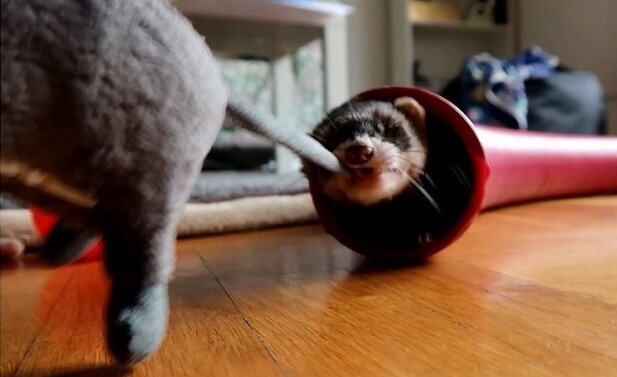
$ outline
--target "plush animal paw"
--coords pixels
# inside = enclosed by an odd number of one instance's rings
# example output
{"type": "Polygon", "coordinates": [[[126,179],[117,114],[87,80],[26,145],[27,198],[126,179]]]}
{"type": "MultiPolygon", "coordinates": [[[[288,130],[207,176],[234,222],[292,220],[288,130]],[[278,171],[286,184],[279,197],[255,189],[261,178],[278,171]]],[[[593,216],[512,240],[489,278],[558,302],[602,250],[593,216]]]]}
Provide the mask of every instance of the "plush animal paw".
{"type": "Polygon", "coordinates": [[[157,284],[140,289],[123,285],[116,282],[113,285],[107,313],[107,338],[109,350],[114,358],[120,363],[126,365],[132,365],[148,358],[158,349],[165,335],[169,313],[167,284],[157,284]]]}

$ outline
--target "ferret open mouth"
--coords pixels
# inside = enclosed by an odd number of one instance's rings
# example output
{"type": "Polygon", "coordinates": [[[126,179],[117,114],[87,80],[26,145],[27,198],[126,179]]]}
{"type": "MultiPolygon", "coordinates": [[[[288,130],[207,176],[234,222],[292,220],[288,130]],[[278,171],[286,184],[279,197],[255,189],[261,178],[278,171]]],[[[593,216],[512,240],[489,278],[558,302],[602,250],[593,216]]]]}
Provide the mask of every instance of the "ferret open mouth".
{"type": "Polygon", "coordinates": [[[350,174],[346,175],[335,175],[326,186],[325,191],[331,198],[344,198],[354,203],[365,205],[371,205],[389,199],[398,194],[407,186],[409,182],[405,173],[401,168],[389,166],[386,164],[382,166],[368,166],[351,168],[347,169],[350,174]]]}
{"type": "Polygon", "coordinates": [[[355,169],[357,174],[358,175],[362,177],[363,176],[369,176],[374,175],[379,173],[374,168],[370,167],[363,167],[365,168],[361,168],[355,169]]]}
{"type": "Polygon", "coordinates": [[[402,173],[398,168],[385,168],[365,167],[361,168],[356,168],[352,169],[352,181],[356,183],[363,183],[368,184],[379,180],[388,176],[392,178],[393,175],[398,176],[402,173]]]}

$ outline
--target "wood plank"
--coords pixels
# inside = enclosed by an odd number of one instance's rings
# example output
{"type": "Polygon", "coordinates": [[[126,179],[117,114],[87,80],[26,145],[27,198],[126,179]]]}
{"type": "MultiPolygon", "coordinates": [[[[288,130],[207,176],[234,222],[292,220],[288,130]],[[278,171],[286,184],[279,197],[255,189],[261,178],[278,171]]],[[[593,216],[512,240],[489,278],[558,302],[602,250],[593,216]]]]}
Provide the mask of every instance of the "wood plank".
{"type": "Polygon", "coordinates": [[[443,251],[438,257],[459,260],[481,267],[534,281],[546,286],[584,294],[612,304],[617,304],[617,275],[614,270],[617,265],[617,234],[614,230],[617,223],[617,196],[603,196],[595,198],[580,198],[542,202],[513,207],[481,214],[478,220],[465,236],[448,250],[443,251]]]}
{"type": "Polygon", "coordinates": [[[197,255],[187,254],[180,258],[173,282],[170,286],[171,306],[170,324],[167,338],[160,350],[154,358],[135,370],[134,376],[276,376],[283,373],[267,350],[214,278],[204,267],[197,255]]]}
{"type": "MultiPolygon", "coordinates": [[[[424,266],[359,274],[343,269],[324,274],[325,269],[319,265],[287,275],[252,275],[247,271],[227,274],[223,268],[221,281],[247,318],[292,375],[303,376],[324,375],[334,370],[343,371],[339,375],[371,376],[380,375],[424,375],[439,376],[487,374],[491,375],[578,376],[588,373],[592,375],[607,375],[615,366],[616,334],[613,319],[616,307],[581,298],[575,302],[596,314],[595,323],[586,319],[586,310],[556,315],[560,308],[558,299],[550,303],[552,297],[562,293],[540,288],[525,281],[460,263],[443,261],[424,266]],[[493,281],[499,281],[505,287],[488,289],[493,281]],[[539,302],[538,297],[547,296],[550,304],[539,302]],[[458,280],[459,276],[474,276],[466,281],[458,280]],[[515,291],[519,297],[508,297],[508,291],[515,291]]],[[[217,275],[216,262],[208,261],[217,275]]]]}
{"type": "Polygon", "coordinates": [[[103,334],[103,320],[104,306],[108,292],[108,281],[100,263],[92,263],[74,266],[75,275],[71,285],[55,307],[43,332],[19,370],[18,376],[91,375],[103,376],[124,373],[133,376],[227,376],[231,370],[242,375],[271,376],[280,374],[280,369],[216,281],[208,272],[196,255],[184,253],[178,258],[175,277],[170,286],[171,305],[172,309],[167,337],[161,348],[154,357],[137,366],[129,373],[119,368],[114,368],[106,351],[103,334]]]}
{"type": "MultiPolygon", "coordinates": [[[[617,196],[550,201],[484,212],[460,240],[422,265],[373,263],[347,249],[316,226],[299,227],[186,240],[179,243],[177,271],[170,288],[172,311],[168,336],[157,354],[127,374],[135,376],[389,376],[612,376],[617,369],[617,335],[615,285],[617,234],[613,231],[617,212],[617,196]]],[[[36,270],[26,269],[13,276],[2,272],[2,308],[12,312],[8,318],[2,317],[2,334],[17,339],[20,328],[29,328],[39,318],[46,318],[45,326],[30,349],[9,352],[12,365],[20,365],[19,355],[26,355],[18,376],[114,376],[127,372],[111,367],[103,346],[101,316],[107,285],[99,264],[74,266],[36,277],[36,270]],[[62,280],[66,288],[55,304],[42,304],[32,298],[44,292],[61,290],[47,288],[52,282],[60,288],[62,280]],[[49,315],[37,317],[36,311],[49,315]],[[8,291],[5,282],[13,282],[8,291]]],[[[36,334],[36,326],[25,332],[23,343],[31,345],[36,334]]]]}
{"type": "Polygon", "coordinates": [[[41,333],[17,372],[17,376],[48,376],[60,374],[64,372],[77,370],[100,374],[106,367],[110,360],[107,355],[103,342],[102,323],[102,317],[108,290],[108,285],[100,262],[74,265],[67,268],[74,272],[73,278],[50,313],[41,333]]]}
{"type": "Polygon", "coordinates": [[[1,367],[0,375],[8,377],[15,375],[19,366],[34,342],[55,303],[64,290],[71,277],[73,271],[69,269],[62,269],[54,271],[41,267],[29,256],[17,263],[3,261],[2,270],[0,274],[0,352],[1,367]]]}

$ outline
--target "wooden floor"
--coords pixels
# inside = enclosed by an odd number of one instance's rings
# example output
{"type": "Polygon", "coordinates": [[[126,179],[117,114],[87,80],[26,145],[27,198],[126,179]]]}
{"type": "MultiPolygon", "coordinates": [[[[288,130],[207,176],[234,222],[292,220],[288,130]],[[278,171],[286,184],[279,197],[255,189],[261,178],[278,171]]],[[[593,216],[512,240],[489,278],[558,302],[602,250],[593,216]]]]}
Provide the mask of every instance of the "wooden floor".
{"type": "Polygon", "coordinates": [[[589,376],[598,377],[617,376],[617,196],[543,202],[483,213],[461,240],[423,265],[393,267],[370,263],[341,246],[315,226],[190,240],[179,242],[177,272],[171,287],[172,312],[167,339],[156,356],[128,372],[111,367],[103,344],[101,318],[107,285],[98,262],[49,271],[27,261],[21,266],[4,266],[1,275],[1,342],[2,376],[185,376],[589,376]]]}

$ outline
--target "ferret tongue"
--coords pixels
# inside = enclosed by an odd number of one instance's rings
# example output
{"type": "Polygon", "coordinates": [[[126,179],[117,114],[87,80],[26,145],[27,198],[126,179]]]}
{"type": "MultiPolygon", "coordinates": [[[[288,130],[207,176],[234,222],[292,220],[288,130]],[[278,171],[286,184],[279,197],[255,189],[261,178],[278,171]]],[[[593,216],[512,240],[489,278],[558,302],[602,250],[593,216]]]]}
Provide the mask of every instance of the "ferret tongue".
{"type": "Polygon", "coordinates": [[[354,169],[354,180],[356,184],[361,184],[366,185],[377,184],[379,181],[383,173],[378,169],[371,167],[366,167],[362,168],[358,168],[354,169]]]}

